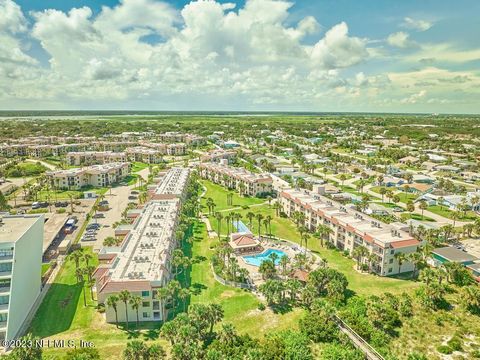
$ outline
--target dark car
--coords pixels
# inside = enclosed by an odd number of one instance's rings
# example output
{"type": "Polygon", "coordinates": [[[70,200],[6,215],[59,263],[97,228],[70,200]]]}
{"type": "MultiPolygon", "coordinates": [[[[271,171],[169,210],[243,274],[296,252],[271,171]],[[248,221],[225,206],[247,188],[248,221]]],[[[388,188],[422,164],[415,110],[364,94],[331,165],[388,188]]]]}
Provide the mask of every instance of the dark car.
{"type": "Polygon", "coordinates": [[[65,201],[66,202],[59,201],[54,203],[55,207],[66,207],[70,204],[69,203],[65,201]]]}

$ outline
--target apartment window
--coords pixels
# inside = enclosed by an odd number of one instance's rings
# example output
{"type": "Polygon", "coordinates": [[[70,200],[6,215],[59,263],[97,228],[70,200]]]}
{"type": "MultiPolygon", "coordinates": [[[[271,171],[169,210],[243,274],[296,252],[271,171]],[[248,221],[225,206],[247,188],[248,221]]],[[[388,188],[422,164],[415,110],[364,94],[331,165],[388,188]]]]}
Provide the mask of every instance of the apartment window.
{"type": "Polygon", "coordinates": [[[389,264],[392,264],[394,259],[390,259],[389,262],[389,264]]]}
{"type": "Polygon", "coordinates": [[[149,318],[150,317],[148,312],[143,312],[142,316],[144,317],[142,318],[149,318]]]}
{"type": "Polygon", "coordinates": [[[4,305],[9,303],[9,296],[7,295],[3,296],[0,296],[0,305],[4,305]]]}
{"type": "Polygon", "coordinates": [[[3,272],[10,272],[12,269],[12,263],[1,263],[0,266],[0,273],[3,272]]]}
{"type": "Polygon", "coordinates": [[[0,323],[2,322],[6,322],[7,320],[7,314],[5,313],[1,314],[0,315],[0,323]]]}
{"type": "Polygon", "coordinates": [[[148,297],[150,293],[149,291],[142,291],[142,297],[148,297]]]}
{"type": "Polygon", "coordinates": [[[395,252],[395,250],[391,250],[390,253],[392,256],[395,252]]]}
{"type": "Polygon", "coordinates": [[[150,307],[150,302],[146,301],[148,302],[142,302],[142,306],[145,307],[150,307]]]}
{"type": "Polygon", "coordinates": [[[13,256],[13,248],[9,249],[0,249],[0,257],[6,257],[13,256]]]}
{"type": "Polygon", "coordinates": [[[392,273],[393,269],[394,268],[389,268],[388,271],[388,273],[392,273]]]}

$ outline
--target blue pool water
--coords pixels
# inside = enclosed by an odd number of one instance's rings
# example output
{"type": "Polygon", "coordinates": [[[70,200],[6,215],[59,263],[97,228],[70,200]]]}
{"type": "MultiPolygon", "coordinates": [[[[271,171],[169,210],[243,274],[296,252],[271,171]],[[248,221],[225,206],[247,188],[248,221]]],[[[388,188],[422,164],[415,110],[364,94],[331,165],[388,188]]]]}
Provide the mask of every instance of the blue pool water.
{"type": "Polygon", "coordinates": [[[234,223],[234,224],[238,232],[250,232],[249,228],[241,221],[236,222],[235,220],[234,223]]]}
{"type": "Polygon", "coordinates": [[[263,261],[269,259],[269,255],[273,253],[277,253],[278,257],[275,261],[276,266],[280,263],[280,258],[285,255],[286,255],[284,251],[273,249],[267,249],[267,250],[260,254],[247,256],[243,256],[243,258],[246,262],[248,264],[255,266],[260,266],[263,261]]]}

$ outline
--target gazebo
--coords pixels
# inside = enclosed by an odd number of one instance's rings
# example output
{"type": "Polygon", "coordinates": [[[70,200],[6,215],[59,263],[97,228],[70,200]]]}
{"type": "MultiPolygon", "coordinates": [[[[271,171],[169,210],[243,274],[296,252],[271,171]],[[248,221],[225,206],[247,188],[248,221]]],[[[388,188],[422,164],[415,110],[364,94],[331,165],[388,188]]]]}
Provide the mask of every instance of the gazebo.
{"type": "Polygon", "coordinates": [[[259,241],[250,233],[231,233],[229,244],[235,254],[249,253],[256,252],[260,252],[264,249],[261,246],[259,241]]]}

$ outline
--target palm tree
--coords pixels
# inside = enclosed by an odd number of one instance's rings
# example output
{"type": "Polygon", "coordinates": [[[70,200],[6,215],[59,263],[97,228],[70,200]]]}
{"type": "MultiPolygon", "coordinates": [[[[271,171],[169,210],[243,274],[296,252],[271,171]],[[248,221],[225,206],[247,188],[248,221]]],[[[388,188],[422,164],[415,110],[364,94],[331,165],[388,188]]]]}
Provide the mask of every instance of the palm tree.
{"type": "Polygon", "coordinates": [[[162,320],[164,324],[167,321],[166,306],[165,306],[170,294],[169,290],[165,287],[163,287],[157,290],[157,294],[162,304],[162,320]]]}
{"type": "Polygon", "coordinates": [[[324,240],[325,236],[328,240],[330,234],[334,232],[333,231],[329,226],[321,224],[317,228],[317,232],[316,230],[315,236],[320,239],[321,247],[325,246],[324,245],[324,240]]]}
{"type": "Polygon", "coordinates": [[[76,279],[77,277],[77,282],[81,284],[82,288],[83,295],[84,299],[84,305],[86,308],[86,295],[84,287],[84,276],[85,272],[84,269],[80,268],[77,268],[75,271],[76,279]]]}
{"type": "Polygon", "coordinates": [[[352,253],[352,256],[357,259],[357,269],[359,269],[360,268],[361,260],[364,257],[368,254],[368,249],[364,246],[360,245],[362,246],[359,246],[355,247],[352,253]]]}
{"type": "Polygon", "coordinates": [[[287,271],[287,267],[290,261],[288,257],[289,256],[283,255],[280,259],[280,265],[282,269],[282,275],[285,276],[286,276],[287,271]]]}
{"type": "Polygon", "coordinates": [[[81,250],[74,250],[68,257],[73,260],[74,260],[76,269],[80,268],[79,267],[80,261],[83,257],[83,254],[81,250]]]}
{"type": "Polygon", "coordinates": [[[426,201],[425,200],[421,200],[419,204],[419,208],[421,209],[422,220],[424,217],[424,209],[425,211],[428,207],[428,205],[426,201]]]}
{"type": "Polygon", "coordinates": [[[217,233],[219,240],[221,236],[221,222],[223,218],[223,215],[219,212],[218,211],[215,215],[215,217],[217,221],[217,233]]]}
{"type": "Polygon", "coordinates": [[[280,211],[282,208],[282,207],[278,200],[273,204],[273,209],[275,209],[276,216],[278,217],[280,213],[280,211]]]}
{"type": "Polygon", "coordinates": [[[258,236],[260,239],[261,233],[261,223],[264,218],[264,216],[260,213],[256,215],[256,217],[258,224],[258,236]]]}
{"type": "Polygon", "coordinates": [[[267,215],[265,219],[265,220],[268,225],[268,227],[269,231],[268,231],[271,236],[273,235],[272,233],[271,222],[273,219],[271,215],[267,215]]]}
{"type": "Polygon", "coordinates": [[[83,260],[85,261],[87,268],[89,264],[89,261],[94,257],[90,254],[88,253],[84,253],[86,254],[83,254],[83,260]]]}
{"type": "Polygon", "coordinates": [[[129,300],[129,302],[133,310],[134,309],[136,312],[136,323],[137,329],[139,326],[139,308],[142,303],[142,297],[141,297],[137,295],[132,295],[129,300]]]}
{"type": "Polygon", "coordinates": [[[400,253],[395,253],[394,256],[397,261],[399,266],[399,270],[398,273],[401,273],[401,267],[405,260],[407,260],[407,257],[405,253],[404,253],[398,252],[400,253]]]}
{"type": "Polygon", "coordinates": [[[249,226],[250,228],[252,227],[253,219],[255,218],[255,214],[252,212],[248,212],[246,215],[247,219],[248,217],[249,222],[249,226]]]}
{"type": "Polygon", "coordinates": [[[94,301],[93,288],[94,287],[96,282],[95,283],[95,279],[91,278],[92,279],[87,280],[87,286],[89,287],[92,301],[94,301]]]}
{"type": "Polygon", "coordinates": [[[128,332],[129,323],[128,314],[128,303],[131,297],[131,295],[129,291],[127,290],[121,290],[118,296],[120,301],[121,301],[124,303],[125,307],[126,323],[126,328],[128,332]]]}
{"type": "Polygon", "coordinates": [[[115,320],[117,329],[118,327],[118,315],[117,304],[119,300],[119,298],[115,295],[111,294],[113,295],[108,296],[107,300],[106,301],[107,306],[113,308],[113,309],[115,313],[115,320]]]}
{"type": "Polygon", "coordinates": [[[186,312],[187,300],[190,295],[190,290],[187,288],[181,288],[178,293],[178,297],[182,300],[183,308],[183,312],[186,312]]]}

